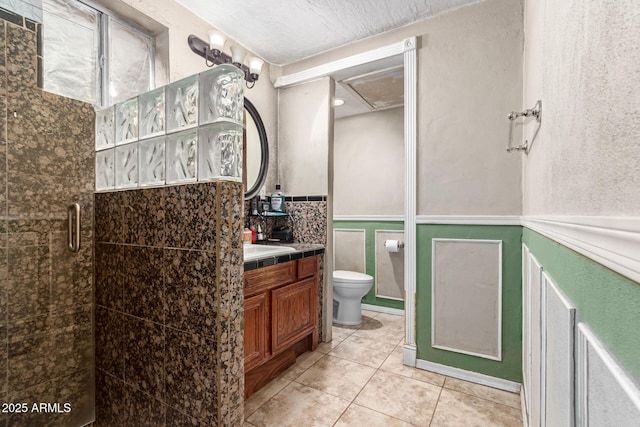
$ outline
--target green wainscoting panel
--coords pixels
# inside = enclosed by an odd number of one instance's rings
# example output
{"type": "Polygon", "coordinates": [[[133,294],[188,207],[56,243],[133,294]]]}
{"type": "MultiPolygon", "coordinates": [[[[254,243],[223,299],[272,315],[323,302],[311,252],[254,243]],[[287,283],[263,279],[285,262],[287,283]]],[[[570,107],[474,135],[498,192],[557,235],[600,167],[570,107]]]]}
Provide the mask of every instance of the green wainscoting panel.
{"type": "Polygon", "coordinates": [[[523,240],[549,277],[576,307],[577,313],[577,320],[587,323],[628,371],[640,381],[640,284],[629,279],[574,251],[527,228],[523,228],[523,240]]]}
{"type": "MultiPolygon", "coordinates": [[[[375,230],[398,230],[402,231],[404,227],[403,221],[360,221],[340,220],[333,223],[335,229],[344,229],[365,230],[365,242],[366,274],[375,277],[375,230]]],[[[375,297],[375,286],[370,291],[362,300],[363,303],[378,306],[404,310],[404,302],[396,300],[375,297]]]]}
{"type": "Polygon", "coordinates": [[[516,382],[522,382],[522,286],[521,273],[522,265],[521,248],[522,226],[468,225],[421,225],[417,225],[417,268],[416,301],[416,338],[418,359],[484,374],[516,382]],[[431,318],[432,238],[502,240],[502,361],[497,361],[435,348],[431,347],[431,318]]]}

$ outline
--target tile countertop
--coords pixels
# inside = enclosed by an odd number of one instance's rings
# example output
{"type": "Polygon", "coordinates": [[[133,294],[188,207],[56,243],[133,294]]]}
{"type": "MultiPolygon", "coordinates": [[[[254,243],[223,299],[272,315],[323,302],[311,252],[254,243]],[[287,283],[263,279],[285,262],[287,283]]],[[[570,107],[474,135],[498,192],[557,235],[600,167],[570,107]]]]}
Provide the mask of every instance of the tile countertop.
{"type": "Polygon", "coordinates": [[[255,269],[286,262],[302,258],[323,254],[325,250],[324,246],[320,244],[298,243],[273,244],[269,244],[276,246],[278,245],[291,247],[297,250],[295,252],[274,256],[267,256],[254,260],[244,262],[244,271],[254,270],[255,269]]]}

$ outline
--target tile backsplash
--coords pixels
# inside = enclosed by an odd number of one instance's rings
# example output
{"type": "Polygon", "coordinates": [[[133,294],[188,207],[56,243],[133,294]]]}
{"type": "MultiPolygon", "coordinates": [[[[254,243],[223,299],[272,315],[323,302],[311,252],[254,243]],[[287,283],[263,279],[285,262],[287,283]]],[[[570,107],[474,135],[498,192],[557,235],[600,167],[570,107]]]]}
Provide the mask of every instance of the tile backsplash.
{"type": "Polygon", "coordinates": [[[246,222],[251,226],[260,226],[266,238],[271,238],[274,227],[285,226],[292,228],[293,232],[293,241],[296,243],[313,243],[326,245],[327,241],[326,231],[327,229],[327,205],[326,196],[287,196],[285,199],[287,216],[283,217],[271,217],[255,216],[249,215],[250,211],[250,201],[245,201],[245,216],[246,222]]]}

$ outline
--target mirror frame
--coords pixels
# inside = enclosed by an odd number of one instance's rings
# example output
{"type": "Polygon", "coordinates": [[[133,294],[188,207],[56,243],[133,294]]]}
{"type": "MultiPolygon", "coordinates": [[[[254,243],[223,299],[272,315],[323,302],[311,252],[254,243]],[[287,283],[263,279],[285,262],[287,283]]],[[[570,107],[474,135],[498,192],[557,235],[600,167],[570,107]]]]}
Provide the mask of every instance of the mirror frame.
{"type": "Polygon", "coordinates": [[[244,107],[249,113],[256,125],[260,141],[261,155],[261,164],[257,179],[253,186],[245,192],[244,199],[248,200],[256,196],[265,182],[268,169],[269,157],[269,149],[267,136],[263,121],[254,105],[245,97],[244,100],[244,107]]]}

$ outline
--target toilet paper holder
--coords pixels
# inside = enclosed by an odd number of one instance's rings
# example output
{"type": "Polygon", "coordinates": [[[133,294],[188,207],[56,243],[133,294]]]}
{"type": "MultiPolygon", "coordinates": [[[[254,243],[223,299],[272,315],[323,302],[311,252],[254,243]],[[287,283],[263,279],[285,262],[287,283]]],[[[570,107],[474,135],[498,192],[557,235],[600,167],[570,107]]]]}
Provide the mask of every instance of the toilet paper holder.
{"type": "Polygon", "coordinates": [[[400,249],[404,248],[404,242],[400,240],[385,240],[385,248],[386,248],[388,252],[396,252],[400,249]]]}

